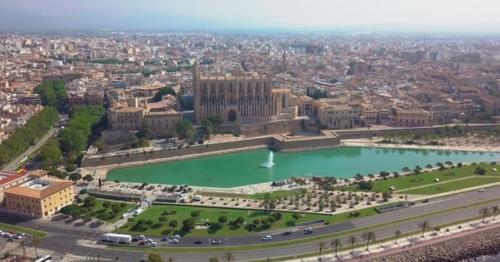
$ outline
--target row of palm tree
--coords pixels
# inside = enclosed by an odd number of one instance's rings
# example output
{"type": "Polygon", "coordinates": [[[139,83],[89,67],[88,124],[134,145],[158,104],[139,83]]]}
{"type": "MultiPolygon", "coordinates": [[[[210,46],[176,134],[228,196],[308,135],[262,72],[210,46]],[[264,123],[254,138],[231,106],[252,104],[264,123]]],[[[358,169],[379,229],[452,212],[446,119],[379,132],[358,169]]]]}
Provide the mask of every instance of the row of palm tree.
{"type": "Polygon", "coordinates": [[[483,207],[479,209],[479,213],[482,218],[482,223],[484,223],[486,218],[489,216],[493,215],[493,219],[496,219],[496,216],[500,213],[500,209],[498,206],[494,206],[490,208],[486,207],[483,207]]]}
{"type": "MultiPolygon", "coordinates": [[[[369,249],[369,245],[375,241],[376,241],[376,237],[374,232],[370,231],[363,234],[362,237],[365,242],[367,252],[369,249]]],[[[335,256],[339,257],[338,256],[338,251],[341,247],[342,249],[343,244],[341,240],[337,238],[333,240],[330,244],[331,247],[335,253],[335,256]]],[[[348,240],[348,244],[349,242],[351,246],[351,251],[352,253],[354,249],[354,245],[357,243],[357,239],[355,236],[351,236],[348,240]]],[[[324,242],[320,242],[319,247],[319,256],[321,259],[324,250],[325,250],[327,246],[324,242]]]]}

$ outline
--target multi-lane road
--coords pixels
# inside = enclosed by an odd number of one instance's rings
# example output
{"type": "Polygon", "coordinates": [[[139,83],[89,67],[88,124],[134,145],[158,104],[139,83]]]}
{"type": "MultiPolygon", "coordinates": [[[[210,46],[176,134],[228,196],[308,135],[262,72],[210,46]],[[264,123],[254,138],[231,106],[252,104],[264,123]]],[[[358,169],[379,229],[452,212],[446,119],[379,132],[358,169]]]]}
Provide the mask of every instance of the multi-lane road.
{"type": "MultiPolygon", "coordinates": [[[[313,235],[304,235],[300,230],[284,237],[280,232],[275,232],[272,240],[265,243],[270,243],[288,240],[296,240],[296,244],[269,248],[238,250],[232,251],[233,256],[239,261],[243,261],[265,259],[269,257],[288,257],[317,251],[320,242],[330,243],[333,239],[338,237],[346,243],[349,236],[355,236],[360,244],[363,241],[361,235],[369,230],[374,232],[378,239],[394,236],[396,230],[406,233],[419,230],[419,224],[425,220],[432,225],[440,225],[477,217],[479,213],[479,207],[486,206],[500,205],[500,186],[488,188],[485,192],[471,191],[458,194],[431,199],[428,203],[418,203],[413,206],[385,213],[363,218],[355,219],[348,222],[315,228],[313,235]],[[310,241],[305,241],[306,237],[316,237],[321,235],[330,237],[325,239],[310,241]],[[469,206],[473,204],[490,200],[492,201],[481,205],[469,206]]],[[[67,253],[85,257],[94,257],[98,255],[102,258],[114,259],[118,257],[121,261],[140,261],[148,252],[153,252],[155,248],[145,248],[143,252],[137,252],[124,249],[114,249],[101,245],[92,244],[92,241],[97,240],[101,232],[95,230],[74,228],[70,226],[61,226],[52,222],[34,221],[20,223],[24,226],[34,226],[41,230],[47,231],[51,234],[40,246],[54,250],[60,255],[67,253]]],[[[213,256],[222,257],[225,252],[208,248],[202,252],[175,252],[175,248],[188,247],[212,247],[207,238],[191,238],[185,237],[173,250],[161,254],[166,258],[172,257],[177,261],[206,261],[213,256]],[[202,240],[202,245],[193,244],[197,240],[202,240]]],[[[225,238],[222,246],[246,246],[264,243],[261,238],[265,233],[237,237],[225,238]]]]}

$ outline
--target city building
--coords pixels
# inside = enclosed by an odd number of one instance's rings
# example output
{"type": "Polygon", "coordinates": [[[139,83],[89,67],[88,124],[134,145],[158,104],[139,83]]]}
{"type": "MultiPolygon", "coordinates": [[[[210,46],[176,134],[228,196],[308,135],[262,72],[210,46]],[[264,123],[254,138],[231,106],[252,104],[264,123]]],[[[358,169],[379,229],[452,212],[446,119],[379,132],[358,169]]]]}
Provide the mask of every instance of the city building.
{"type": "Polygon", "coordinates": [[[293,95],[289,89],[283,88],[273,88],[270,78],[263,75],[237,76],[225,75],[201,76],[197,69],[197,65],[195,65],[193,70],[194,78],[193,82],[194,104],[195,119],[196,123],[200,123],[205,119],[211,116],[218,115],[222,116],[227,126],[239,126],[242,133],[246,125],[251,126],[255,131],[256,125],[261,125],[262,129],[269,133],[281,131],[269,127],[276,125],[276,121],[280,122],[285,121],[291,121],[297,116],[297,97],[293,95]],[[266,127],[265,123],[275,122],[266,127]]]}
{"type": "Polygon", "coordinates": [[[173,135],[173,129],[175,128],[175,124],[182,118],[182,114],[177,110],[177,102],[175,97],[168,95],[161,101],[154,103],[150,103],[144,102],[140,104],[138,99],[133,99],[132,103],[126,104],[116,104],[108,110],[108,118],[110,127],[110,131],[120,131],[122,132],[139,131],[145,123],[151,128],[152,137],[167,137],[173,135]]]}
{"type": "Polygon", "coordinates": [[[350,105],[347,103],[343,103],[335,99],[326,98],[322,98],[315,101],[314,106],[315,115],[317,116],[319,124],[322,128],[333,129],[348,129],[362,126],[361,125],[361,108],[356,105],[350,105]]]}
{"type": "Polygon", "coordinates": [[[11,173],[0,171],[0,206],[3,206],[4,194],[5,190],[21,184],[29,180],[30,178],[29,174],[25,172],[17,173],[11,173]]]}
{"type": "Polygon", "coordinates": [[[426,126],[432,124],[432,118],[431,114],[427,111],[422,109],[415,108],[415,109],[392,108],[391,122],[392,126],[401,127],[413,127],[426,126]]]}
{"type": "Polygon", "coordinates": [[[5,206],[8,211],[25,214],[31,216],[45,218],[54,214],[65,206],[71,204],[74,199],[73,181],[42,179],[35,179],[23,184],[5,190],[5,206]]]}

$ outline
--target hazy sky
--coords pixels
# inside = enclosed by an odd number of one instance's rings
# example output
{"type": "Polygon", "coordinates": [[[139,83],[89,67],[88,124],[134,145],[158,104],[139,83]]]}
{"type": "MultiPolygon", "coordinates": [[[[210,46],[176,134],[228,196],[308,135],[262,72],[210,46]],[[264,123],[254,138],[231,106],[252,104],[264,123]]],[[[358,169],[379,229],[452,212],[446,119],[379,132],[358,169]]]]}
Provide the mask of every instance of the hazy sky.
{"type": "Polygon", "coordinates": [[[0,30],[97,30],[173,30],[260,29],[337,29],[348,28],[362,30],[430,31],[446,30],[464,31],[500,32],[500,0],[0,0],[0,30]]]}

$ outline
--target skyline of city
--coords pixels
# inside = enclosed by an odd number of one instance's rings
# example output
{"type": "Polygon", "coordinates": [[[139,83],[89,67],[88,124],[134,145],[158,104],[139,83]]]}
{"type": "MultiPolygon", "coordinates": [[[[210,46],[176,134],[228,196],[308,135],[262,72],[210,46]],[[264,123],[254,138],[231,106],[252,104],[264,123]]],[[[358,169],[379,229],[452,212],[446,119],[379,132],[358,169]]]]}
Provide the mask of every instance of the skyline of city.
{"type": "Polygon", "coordinates": [[[345,31],[438,32],[500,33],[500,19],[495,12],[500,6],[497,2],[490,0],[472,1],[468,0],[454,1],[447,0],[441,1],[397,1],[393,0],[373,1],[360,0],[352,1],[327,1],[323,0],[307,1],[300,0],[267,2],[262,0],[246,1],[232,1],[224,0],[208,1],[196,0],[180,1],[176,0],[170,1],[152,0],[144,2],[107,0],[102,2],[74,0],[70,1],[52,0],[41,2],[30,0],[15,1],[8,0],[0,2],[0,31],[9,31],[37,32],[44,31],[217,31],[345,31]]]}

